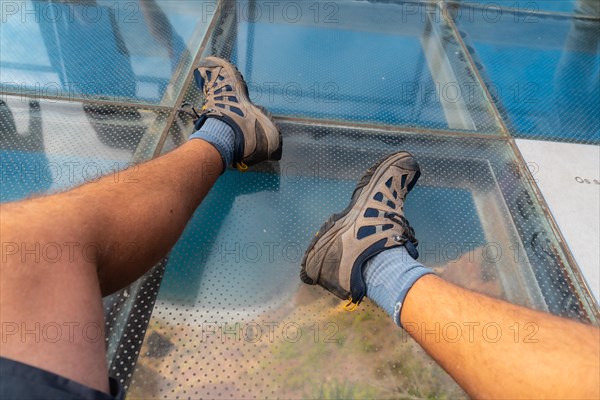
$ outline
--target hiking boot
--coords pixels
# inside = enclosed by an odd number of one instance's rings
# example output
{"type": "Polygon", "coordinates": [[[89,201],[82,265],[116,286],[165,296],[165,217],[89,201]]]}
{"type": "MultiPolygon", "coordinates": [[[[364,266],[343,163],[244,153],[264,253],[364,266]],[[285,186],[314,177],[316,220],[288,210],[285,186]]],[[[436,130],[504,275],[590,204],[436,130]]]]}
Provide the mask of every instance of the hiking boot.
{"type": "Polygon", "coordinates": [[[211,56],[202,60],[199,66],[194,72],[197,85],[203,92],[206,100],[203,106],[196,115],[195,127],[198,131],[208,118],[215,118],[224,122],[232,128],[235,134],[235,139],[233,163],[238,169],[243,170],[250,166],[266,160],[280,160],[282,153],[282,137],[270,113],[262,107],[253,104],[249,97],[248,89],[243,77],[236,67],[221,58],[211,56]]]}
{"type": "Polygon", "coordinates": [[[312,285],[318,284],[342,299],[351,301],[345,307],[352,310],[360,303],[366,294],[366,285],[363,278],[363,267],[368,259],[385,250],[404,245],[411,256],[416,259],[418,255],[416,248],[418,242],[414,235],[414,231],[404,216],[403,206],[407,195],[415,185],[420,175],[420,167],[410,153],[398,152],[382,159],[369,169],[358,184],[352,196],[351,202],[345,210],[330,217],[319,230],[309,246],[304,256],[300,275],[303,282],[312,285]]]}

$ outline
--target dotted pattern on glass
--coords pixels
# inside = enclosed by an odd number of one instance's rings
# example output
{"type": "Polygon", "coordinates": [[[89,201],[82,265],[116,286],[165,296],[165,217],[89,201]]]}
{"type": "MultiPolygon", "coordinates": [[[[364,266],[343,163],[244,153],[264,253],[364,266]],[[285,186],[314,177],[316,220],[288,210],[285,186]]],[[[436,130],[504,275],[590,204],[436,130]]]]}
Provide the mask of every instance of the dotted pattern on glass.
{"type": "Polygon", "coordinates": [[[153,152],[151,145],[164,128],[166,117],[165,113],[128,107],[121,107],[49,100],[38,100],[22,97],[4,96],[0,102],[0,147],[2,154],[2,185],[0,196],[2,202],[18,200],[33,194],[57,192],[82,183],[94,181],[105,175],[113,174],[116,180],[134,179],[126,172],[118,173],[130,165],[134,159],[140,161],[153,152]]]}
{"type": "Polygon", "coordinates": [[[70,99],[77,98],[173,105],[216,8],[214,0],[198,2],[181,0],[174,1],[154,0],[101,1],[91,3],[86,1],[52,2],[30,0],[4,4],[0,29],[0,68],[2,72],[0,91],[35,96],[50,96],[70,99]]]}
{"type": "Polygon", "coordinates": [[[283,161],[264,165],[245,174],[230,170],[222,176],[196,213],[172,253],[129,390],[131,398],[304,398],[339,397],[343,398],[466,397],[454,382],[373,304],[367,301],[354,313],[344,312],[340,301],[322,289],[301,284],[298,276],[300,260],[311,237],[329,215],[346,207],[357,180],[372,163],[382,155],[402,149],[411,151],[422,165],[423,177],[408,198],[406,212],[420,242],[421,261],[433,268],[446,279],[479,292],[579,320],[596,322],[591,300],[579,289],[562,252],[507,142],[500,140],[407,134],[368,130],[348,129],[281,122],[285,142],[283,161]],[[359,368],[360,374],[346,373],[359,368]]]}
{"type": "Polygon", "coordinates": [[[468,63],[450,27],[445,24],[438,6],[427,3],[427,12],[409,12],[414,3],[308,2],[271,3],[225,1],[218,25],[205,52],[228,59],[236,64],[248,82],[251,99],[277,115],[344,121],[367,124],[399,125],[409,127],[497,134],[499,130],[491,108],[468,63]]]}
{"type": "MultiPolygon", "coordinates": [[[[59,192],[86,182],[94,182],[102,176],[111,176],[118,182],[136,182],[135,170],[123,171],[135,160],[140,161],[154,152],[155,137],[163,131],[167,115],[159,112],[127,107],[119,107],[86,103],[43,100],[21,97],[3,96],[0,103],[0,201],[5,202],[18,200],[34,195],[59,192]]],[[[162,275],[152,272],[122,291],[103,300],[106,312],[107,354],[109,362],[115,358],[120,364],[120,370],[115,372],[116,378],[128,371],[130,376],[136,358],[131,359],[127,351],[134,353],[135,342],[131,342],[130,337],[138,335],[140,342],[154,302],[151,286],[156,293],[162,275]],[[136,323],[136,315],[145,316],[141,318],[136,323]],[[122,350],[124,342],[128,351],[122,350]]]]}
{"type": "Polygon", "coordinates": [[[528,14],[506,11],[492,18],[485,13],[484,8],[466,6],[454,10],[456,23],[480,72],[511,134],[517,137],[594,144],[600,143],[600,84],[598,78],[600,71],[600,20],[562,17],[558,15],[528,14]]]}
{"type": "Polygon", "coordinates": [[[128,385],[133,373],[139,353],[163,276],[166,260],[163,260],[130,286],[103,299],[103,303],[106,317],[105,331],[107,346],[107,357],[109,364],[109,375],[119,381],[124,387],[128,385]]]}

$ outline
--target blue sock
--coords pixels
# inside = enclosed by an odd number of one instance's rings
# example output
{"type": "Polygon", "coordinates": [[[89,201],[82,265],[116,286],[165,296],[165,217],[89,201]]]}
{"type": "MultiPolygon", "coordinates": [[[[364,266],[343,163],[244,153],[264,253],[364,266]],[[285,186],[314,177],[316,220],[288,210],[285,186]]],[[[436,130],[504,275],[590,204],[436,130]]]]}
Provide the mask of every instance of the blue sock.
{"type": "Polygon", "coordinates": [[[189,140],[198,139],[204,140],[214,146],[220,152],[224,165],[224,172],[230,164],[232,164],[234,152],[235,135],[233,129],[228,125],[226,123],[214,118],[208,118],[200,129],[189,137],[189,140]]]}
{"type": "Polygon", "coordinates": [[[408,292],[415,282],[424,275],[434,273],[431,270],[425,267],[410,256],[405,247],[401,246],[384,251],[367,261],[364,269],[363,274],[367,287],[367,296],[386,311],[393,319],[400,327],[400,314],[403,302],[408,292]]]}

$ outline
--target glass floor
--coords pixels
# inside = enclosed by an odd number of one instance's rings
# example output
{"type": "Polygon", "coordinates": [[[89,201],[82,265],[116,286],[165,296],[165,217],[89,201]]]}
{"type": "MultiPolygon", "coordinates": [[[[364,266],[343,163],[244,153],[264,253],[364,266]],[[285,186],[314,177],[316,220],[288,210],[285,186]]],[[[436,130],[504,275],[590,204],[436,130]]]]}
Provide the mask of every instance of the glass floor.
{"type": "MultiPolygon", "coordinates": [[[[600,15],[597,1],[469,2],[337,1],[218,1],[164,0],[69,2],[42,0],[0,3],[0,106],[1,202],[14,201],[35,194],[52,193],[114,173],[174,149],[193,131],[190,119],[179,107],[185,102],[202,102],[191,75],[193,66],[205,55],[217,55],[234,61],[249,83],[251,99],[274,112],[284,137],[283,161],[260,165],[243,174],[233,170],[226,172],[200,207],[172,252],[134,285],[105,299],[108,356],[111,375],[128,388],[128,398],[460,398],[467,395],[401,330],[367,299],[355,313],[344,312],[339,301],[319,288],[303,285],[298,278],[300,260],[312,235],[330,214],[344,208],[361,174],[380,156],[402,149],[412,152],[422,166],[423,175],[405,207],[420,242],[420,261],[456,284],[508,301],[593,324],[599,324],[598,279],[588,275],[555,205],[540,180],[543,174],[558,175],[563,166],[550,163],[537,175],[526,149],[555,144],[561,150],[581,146],[598,154],[600,147],[600,15]],[[347,374],[352,367],[362,370],[360,374],[347,374]]],[[[600,182],[598,163],[578,174],[600,182]]]]}

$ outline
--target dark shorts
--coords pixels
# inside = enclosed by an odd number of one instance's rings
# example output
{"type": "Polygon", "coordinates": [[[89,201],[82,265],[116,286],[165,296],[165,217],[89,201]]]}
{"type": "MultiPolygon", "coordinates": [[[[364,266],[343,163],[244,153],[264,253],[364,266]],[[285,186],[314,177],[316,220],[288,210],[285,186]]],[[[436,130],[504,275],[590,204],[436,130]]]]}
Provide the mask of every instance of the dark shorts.
{"type": "Polygon", "coordinates": [[[124,391],[121,385],[115,380],[111,378],[109,384],[111,394],[104,393],[53,373],[25,364],[2,357],[0,357],[0,399],[5,400],[20,399],[56,399],[73,400],[77,399],[102,400],[122,400],[124,397],[124,391]]]}

